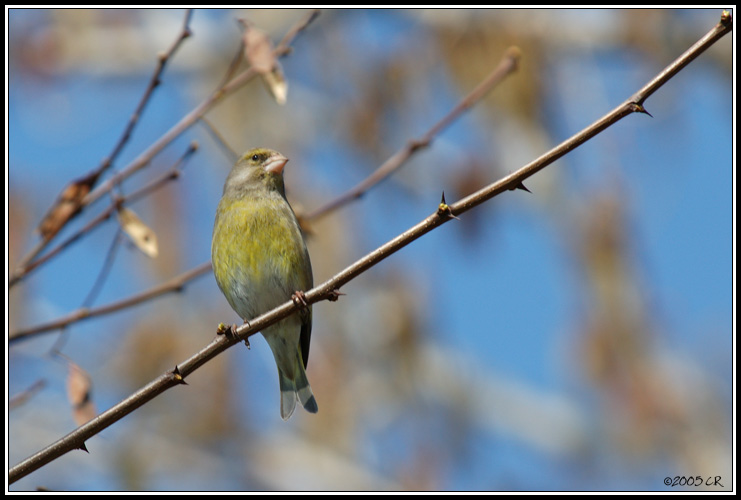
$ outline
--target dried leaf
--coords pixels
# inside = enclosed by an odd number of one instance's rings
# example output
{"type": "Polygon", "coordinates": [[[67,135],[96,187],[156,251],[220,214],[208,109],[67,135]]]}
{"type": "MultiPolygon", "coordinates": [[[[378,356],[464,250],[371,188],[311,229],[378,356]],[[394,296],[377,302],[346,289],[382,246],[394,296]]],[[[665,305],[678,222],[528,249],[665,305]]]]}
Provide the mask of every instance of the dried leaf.
{"type": "Polygon", "coordinates": [[[158,246],[155,232],[144,223],[132,210],[125,208],[120,208],[118,212],[119,223],[124,231],[132,240],[141,251],[151,258],[157,257],[158,253],[158,246]]]}
{"type": "Polygon", "coordinates": [[[92,382],[90,377],[87,372],[73,362],[69,361],[68,364],[67,391],[68,399],[72,407],[74,420],[78,426],[84,424],[96,416],[96,410],[91,397],[92,382]]]}
{"type": "Polygon", "coordinates": [[[286,102],[288,86],[281,67],[273,52],[273,46],[267,34],[255,27],[250,23],[244,20],[240,20],[244,27],[243,39],[245,48],[244,51],[245,57],[248,62],[256,71],[262,75],[264,82],[278,104],[282,105],[286,102]]]}
{"type": "Polygon", "coordinates": [[[282,70],[279,64],[277,62],[273,71],[263,74],[263,80],[278,104],[283,105],[286,103],[288,86],[283,74],[282,70]]]}
{"type": "Polygon", "coordinates": [[[81,202],[90,191],[97,180],[99,175],[96,171],[84,177],[73,181],[62,191],[55,203],[49,210],[42,220],[38,227],[38,230],[44,239],[50,239],[73,217],[78,214],[81,208],[81,202]]]}
{"type": "Polygon", "coordinates": [[[258,72],[262,74],[271,72],[276,62],[271,41],[266,33],[253,26],[250,22],[239,19],[244,27],[243,37],[244,45],[244,54],[249,64],[258,72]]]}

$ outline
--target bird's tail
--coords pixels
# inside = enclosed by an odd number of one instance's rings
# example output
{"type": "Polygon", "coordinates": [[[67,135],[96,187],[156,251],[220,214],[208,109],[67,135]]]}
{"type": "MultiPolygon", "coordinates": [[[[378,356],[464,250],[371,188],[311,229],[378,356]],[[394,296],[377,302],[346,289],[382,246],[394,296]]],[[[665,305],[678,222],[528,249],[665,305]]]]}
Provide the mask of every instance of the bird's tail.
{"type": "Polygon", "coordinates": [[[295,379],[294,379],[296,391],[298,398],[305,410],[311,413],[318,413],[318,406],[307,378],[303,363],[300,359],[300,353],[299,355],[299,362],[297,366],[296,375],[295,379]]]}
{"type": "Polygon", "coordinates": [[[317,413],[318,406],[307,378],[303,364],[300,359],[300,355],[297,349],[297,357],[293,372],[294,377],[292,378],[283,370],[279,366],[279,381],[281,396],[281,416],[283,420],[287,420],[292,414],[295,408],[297,398],[300,401],[305,410],[311,413],[317,413]]]}
{"type": "Polygon", "coordinates": [[[279,381],[281,396],[281,416],[283,420],[287,420],[292,414],[295,408],[297,398],[300,401],[305,410],[311,413],[317,413],[318,409],[317,403],[310,386],[303,366],[297,366],[294,379],[289,378],[283,370],[279,369],[279,381]]]}
{"type": "Polygon", "coordinates": [[[296,386],[294,381],[286,376],[280,368],[278,370],[281,397],[280,410],[282,419],[287,420],[292,414],[295,408],[297,396],[296,386]]]}
{"type": "MultiPolygon", "coordinates": [[[[277,364],[281,397],[281,416],[285,421],[292,415],[298,399],[307,412],[316,413],[319,409],[307,378],[298,339],[284,334],[285,329],[274,329],[270,328],[267,335],[263,332],[264,337],[270,346],[277,364]]],[[[295,334],[298,336],[298,329],[295,334]]]]}

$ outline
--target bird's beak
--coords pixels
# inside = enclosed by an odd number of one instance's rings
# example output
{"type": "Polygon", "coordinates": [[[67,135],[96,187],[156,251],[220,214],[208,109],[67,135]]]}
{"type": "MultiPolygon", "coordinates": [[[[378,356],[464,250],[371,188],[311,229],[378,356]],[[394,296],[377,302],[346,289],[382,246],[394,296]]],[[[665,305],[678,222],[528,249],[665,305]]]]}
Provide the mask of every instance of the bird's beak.
{"type": "Polygon", "coordinates": [[[285,165],[289,159],[279,154],[272,157],[264,164],[264,169],[268,172],[280,175],[285,165]]]}

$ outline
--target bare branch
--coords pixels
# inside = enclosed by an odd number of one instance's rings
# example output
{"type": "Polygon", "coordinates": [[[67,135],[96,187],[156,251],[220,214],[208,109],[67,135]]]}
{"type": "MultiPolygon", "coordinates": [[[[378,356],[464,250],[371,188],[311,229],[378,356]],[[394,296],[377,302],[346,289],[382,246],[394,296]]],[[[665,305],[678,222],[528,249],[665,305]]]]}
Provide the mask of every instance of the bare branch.
{"type": "Polygon", "coordinates": [[[115,233],[108,250],[100,271],[90,290],[82,303],[81,309],[88,309],[96,299],[112,268],[116,253],[122,240],[122,232],[119,228],[115,233]]]}
{"type": "Polygon", "coordinates": [[[8,410],[11,410],[20,406],[24,404],[37,393],[41,390],[46,386],[46,382],[44,379],[40,379],[35,381],[32,385],[23,391],[11,397],[8,402],[8,410]]]}
{"type": "Polygon", "coordinates": [[[70,245],[112,216],[119,207],[126,206],[160,188],[169,182],[179,178],[180,172],[186,160],[199,148],[195,140],[170,170],[129,195],[124,197],[115,197],[110,205],[96,217],[91,219],[88,223],[55,247],[23,268],[19,268],[10,276],[9,285],[11,285],[50,260],[70,245]]]}
{"type": "Polygon", "coordinates": [[[221,150],[227,158],[230,164],[234,164],[239,158],[239,154],[229,146],[224,138],[212,124],[206,118],[202,117],[199,121],[212,138],[214,139],[221,150]]]}
{"type": "Polygon", "coordinates": [[[417,151],[428,146],[438,135],[453,123],[466,111],[474,105],[499,83],[516,70],[520,56],[520,50],[515,47],[510,47],[505,53],[497,67],[446,115],[418,139],[410,140],[364,180],[351,189],[316,209],[305,216],[306,219],[316,219],[362,196],[371,188],[389,176],[398,169],[417,151]]]}
{"type": "MultiPolygon", "coordinates": [[[[442,203],[435,212],[416,225],[364,257],[320,285],[305,293],[305,302],[310,304],[323,300],[336,300],[339,294],[338,289],[358,275],[428,232],[502,192],[516,187],[529,177],[587,140],[631,113],[645,111],[639,99],[647,97],[638,92],[639,98],[631,98],[585,129],[534,161],[506,177],[451,205],[442,203]]],[[[300,306],[290,300],[282,305],[256,318],[236,329],[235,335],[219,335],[208,345],[172,370],[165,373],[129,397],[61,439],[10,469],[8,479],[11,484],[71,450],[83,447],[88,439],[165,391],[184,382],[185,377],[228,348],[246,339],[257,332],[297,311],[300,306]]],[[[689,50],[700,53],[732,29],[732,19],[724,13],[722,21],[689,50]]],[[[661,79],[655,79],[641,90],[653,92],[677,73],[665,70],[659,75],[666,75],[661,79]]],[[[677,60],[695,58],[692,54],[686,53],[677,60]]],[[[676,66],[676,62],[667,68],[676,66]]]]}
{"type": "MultiPolygon", "coordinates": [[[[151,159],[165,147],[226,97],[240,88],[258,74],[252,68],[248,68],[214,92],[176,124],[158,140],[133,161],[118,174],[108,180],[93,191],[82,201],[84,205],[90,204],[112,189],[112,187],[147,165],[151,159]]],[[[318,12],[312,11],[294,25],[281,42],[274,50],[276,57],[281,57],[289,53],[290,48],[288,44],[316,18],[318,12]]]]}
{"type": "MultiPolygon", "coordinates": [[[[213,92],[203,101],[187,114],[169,130],[136,158],[119,172],[76,201],[75,214],[91,204],[110,191],[121,182],[150,163],[153,158],[167,146],[195,123],[217,104],[243,86],[258,74],[251,67],[247,69],[213,92]]],[[[34,247],[32,253],[23,258],[9,278],[9,288],[21,281],[32,269],[37,267],[32,259],[40,253],[52,239],[52,237],[46,237],[34,247]]],[[[317,17],[318,11],[312,11],[296,23],[288,32],[281,42],[274,50],[275,57],[282,57],[290,52],[289,43],[317,17]]]]}
{"type": "Polygon", "coordinates": [[[185,39],[189,37],[192,33],[189,27],[190,21],[192,17],[193,9],[187,9],[185,15],[182,29],[178,37],[167,51],[158,55],[157,58],[158,62],[149,84],[137,107],[132,115],[128,124],[121,138],[111,154],[106,158],[98,169],[97,174],[101,174],[112,165],[113,161],[118,157],[124,146],[128,141],[134,128],[141,118],[142,113],[148,102],[154,90],[159,86],[161,82],[160,78],[164,70],[167,63],[173,56],[185,39]]]}
{"type": "Polygon", "coordinates": [[[320,9],[314,9],[309,12],[298,22],[290,29],[276,47],[275,52],[276,56],[281,57],[289,54],[291,50],[290,46],[296,37],[303,31],[317,18],[320,13],[320,9]]]}
{"type": "MultiPolygon", "coordinates": [[[[193,10],[187,8],[181,32],[168,50],[158,56],[158,63],[148,85],[120,139],[109,156],[103,160],[99,167],[82,178],[72,182],[72,184],[81,183],[88,190],[92,188],[100,177],[112,164],[128,141],[155,89],[161,82],[160,78],[168,61],[172,58],[184,40],[191,35],[189,25],[193,10]]],[[[42,241],[20,260],[17,269],[24,269],[39,254],[61,229],[65,225],[77,215],[83,206],[81,197],[71,200],[73,205],[66,209],[64,215],[60,216],[59,206],[63,195],[71,186],[67,186],[52,208],[47,212],[39,226],[42,236],[42,241]]],[[[14,276],[9,283],[9,287],[18,282],[18,278],[14,276]]]]}
{"type": "Polygon", "coordinates": [[[206,262],[161,284],[127,298],[94,308],[82,307],[69,313],[62,317],[43,324],[16,331],[8,336],[9,344],[35,335],[64,328],[74,323],[87,319],[119,311],[126,308],[143,303],[149,300],[169,293],[182,291],[187,283],[211,270],[211,262],[206,262]]]}

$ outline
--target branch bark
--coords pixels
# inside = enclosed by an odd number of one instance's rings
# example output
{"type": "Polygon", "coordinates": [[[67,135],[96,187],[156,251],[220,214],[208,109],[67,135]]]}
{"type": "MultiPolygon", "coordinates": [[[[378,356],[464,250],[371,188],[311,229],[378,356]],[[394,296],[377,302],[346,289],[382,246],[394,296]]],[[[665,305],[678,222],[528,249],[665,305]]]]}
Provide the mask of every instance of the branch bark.
{"type": "MultiPolygon", "coordinates": [[[[723,36],[732,31],[732,16],[725,10],[721,21],[707,34],[631,97],[591,125],[549,151],[537,159],[498,181],[450,205],[446,204],[443,199],[435,212],[411,228],[306,293],[305,302],[311,304],[323,300],[337,300],[339,288],[368,269],[427,233],[504,191],[516,189],[526,179],[626,116],[635,112],[646,113],[643,102],[686,65],[723,36]]],[[[237,328],[233,335],[219,335],[209,344],[173,369],[163,374],[127,398],[69,434],[10,469],[8,479],[9,485],[73,449],[85,449],[85,443],[88,439],[172,387],[184,384],[187,376],[222,352],[266,327],[295,312],[302,306],[289,301],[237,328]]]]}

